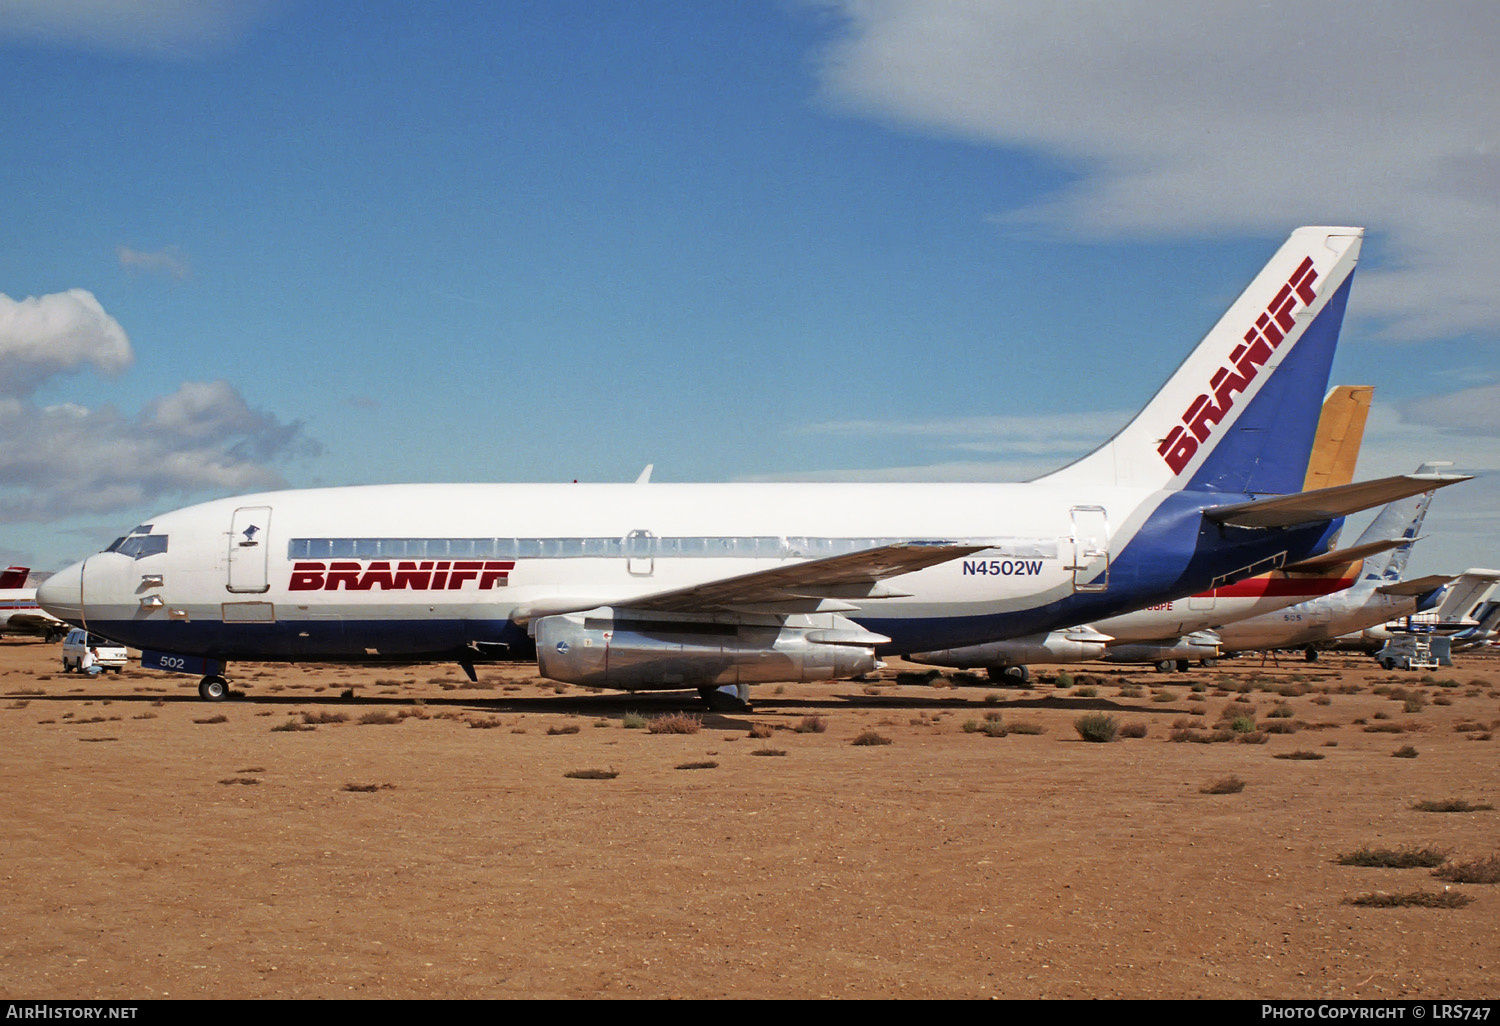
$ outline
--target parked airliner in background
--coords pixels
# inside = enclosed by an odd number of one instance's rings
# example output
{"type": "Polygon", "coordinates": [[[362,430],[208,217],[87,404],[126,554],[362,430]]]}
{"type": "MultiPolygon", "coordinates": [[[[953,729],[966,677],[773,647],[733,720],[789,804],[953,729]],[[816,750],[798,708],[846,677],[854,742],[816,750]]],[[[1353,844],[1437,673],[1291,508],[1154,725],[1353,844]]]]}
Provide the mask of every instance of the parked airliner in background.
{"type": "MultiPolygon", "coordinates": [[[[1455,580],[1454,575],[1431,575],[1411,580],[1402,579],[1407,562],[1433,496],[1431,492],[1390,503],[1369,526],[1356,544],[1392,537],[1393,532],[1406,541],[1386,555],[1365,560],[1359,581],[1347,589],[1274,612],[1228,624],[1217,631],[1224,654],[1255,650],[1303,648],[1308,661],[1316,660],[1318,650],[1339,636],[1432,608],[1439,600],[1445,587],[1455,580]]],[[[1419,466],[1417,476],[1427,476],[1433,464],[1419,466]]]]}
{"type": "Polygon", "coordinates": [[[60,640],[68,631],[69,625],[43,611],[38,604],[36,586],[28,586],[30,578],[29,568],[12,566],[0,573],[0,635],[17,634],[41,637],[50,642],[60,640]]]}
{"type": "Polygon", "coordinates": [[[200,694],[216,700],[228,692],[222,666],[230,660],[457,661],[472,675],[475,662],[535,655],[541,674],[559,681],[631,690],[695,687],[710,701],[746,699],[750,683],[838,678],[871,671],[882,653],[904,653],[1052,630],[1186,595],[1324,553],[1343,516],[1441,483],[1401,477],[1300,493],[1360,245],[1361,228],[1299,228],[1138,416],[1094,453],[1057,472],[1027,484],[477,484],[367,486],[264,493],[200,504],[153,518],[100,552],[55,574],[40,590],[44,609],[143,651],[142,665],[201,674],[200,694]]]}
{"type": "Polygon", "coordinates": [[[1375,652],[1392,639],[1413,633],[1440,634],[1464,642],[1483,640],[1493,626],[1495,604],[1489,601],[1500,580],[1500,570],[1470,567],[1446,585],[1436,596],[1436,605],[1430,611],[1412,612],[1334,639],[1327,647],[1375,652]]]}

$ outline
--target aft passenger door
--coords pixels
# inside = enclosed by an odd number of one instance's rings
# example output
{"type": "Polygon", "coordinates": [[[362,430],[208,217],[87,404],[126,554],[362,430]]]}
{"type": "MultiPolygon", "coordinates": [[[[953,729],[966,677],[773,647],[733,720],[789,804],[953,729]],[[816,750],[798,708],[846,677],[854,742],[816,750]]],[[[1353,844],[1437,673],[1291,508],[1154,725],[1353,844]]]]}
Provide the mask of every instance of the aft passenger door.
{"type": "Polygon", "coordinates": [[[1110,556],[1108,544],[1108,527],[1106,510],[1100,506],[1075,506],[1071,508],[1072,525],[1073,561],[1069,569],[1073,570],[1074,590],[1078,592],[1101,592],[1107,590],[1110,556]]]}
{"type": "Polygon", "coordinates": [[[229,537],[227,590],[236,593],[262,593],[269,590],[268,571],[268,532],[271,513],[270,507],[241,507],[234,512],[229,537]]]}

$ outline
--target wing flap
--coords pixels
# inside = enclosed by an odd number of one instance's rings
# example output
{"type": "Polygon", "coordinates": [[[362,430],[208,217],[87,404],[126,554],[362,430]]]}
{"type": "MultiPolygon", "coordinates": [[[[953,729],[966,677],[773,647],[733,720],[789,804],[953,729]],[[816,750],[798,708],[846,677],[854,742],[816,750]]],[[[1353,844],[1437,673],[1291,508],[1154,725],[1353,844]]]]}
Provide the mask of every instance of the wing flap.
{"type": "Polygon", "coordinates": [[[1352,484],[1264,498],[1205,510],[1204,517],[1227,526],[1251,528],[1287,527],[1330,520],[1411,496],[1471,479],[1469,475],[1435,473],[1400,475],[1352,484]]]}
{"type": "Polygon", "coordinates": [[[794,603],[820,597],[844,599],[856,597],[860,591],[871,598],[890,593],[876,586],[882,581],[987,549],[987,545],[912,541],[797,563],[635,598],[622,598],[617,604],[633,609],[684,612],[787,602],[794,603]]]}

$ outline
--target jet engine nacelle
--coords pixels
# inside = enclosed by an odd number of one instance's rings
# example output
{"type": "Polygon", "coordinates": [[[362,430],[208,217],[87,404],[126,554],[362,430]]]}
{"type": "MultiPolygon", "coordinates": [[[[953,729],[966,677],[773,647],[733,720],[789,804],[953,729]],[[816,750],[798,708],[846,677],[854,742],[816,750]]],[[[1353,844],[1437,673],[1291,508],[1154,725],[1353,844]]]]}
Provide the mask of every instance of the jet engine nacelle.
{"type": "Polygon", "coordinates": [[[1147,643],[1118,645],[1111,648],[1103,658],[1109,661],[1132,663],[1154,663],[1164,661],[1212,659],[1220,655],[1219,637],[1209,632],[1200,632],[1178,639],[1172,644],[1158,643],[1147,643]]]}
{"type": "Polygon", "coordinates": [[[976,668],[1018,666],[1033,664],[1081,662],[1101,658],[1111,637],[1087,627],[1061,630],[972,646],[911,654],[905,657],[912,662],[958,668],[976,668]]]}
{"type": "Polygon", "coordinates": [[[645,690],[776,682],[804,682],[857,676],[878,669],[874,646],[890,640],[868,631],[838,614],[693,619],[654,612],[636,612],[603,607],[585,612],[542,617],[532,622],[540,673],[547,678],[577,684],[629,690],[645,690]]]}

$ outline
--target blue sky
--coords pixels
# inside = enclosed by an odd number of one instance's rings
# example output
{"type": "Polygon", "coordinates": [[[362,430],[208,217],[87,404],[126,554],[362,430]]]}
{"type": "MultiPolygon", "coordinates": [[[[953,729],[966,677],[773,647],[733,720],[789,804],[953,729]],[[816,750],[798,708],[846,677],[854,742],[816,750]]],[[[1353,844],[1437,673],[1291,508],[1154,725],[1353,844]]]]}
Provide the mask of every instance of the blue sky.
{"type": "MultiPolygon", "coordinates": [[[[1361,476],[1401,472],[1430,457],[1483,473],[1500,468],[1500,294],[1500,80],[1492,67],[1500,14],[1493,4],[1310,3],[1291,14],[1250,3],[971,4],[956,0],[809,2],[316,3],[299,0],[0,0],[0,431],[0,559],[48,569],[96,549],[151,512],[263,486],[453,480],[630,480],[650,461],[657,480],[1022,478],[1050,469],[1099,443],[1145,401],[1293,226],[1351,222],[1371,229],[1333,379],[1378,387],[1361,476]]],[[[1424,572],[1500,563],[1500,489],[1491,476],[1439,496],[1411,568],[1424,572]]]]}

